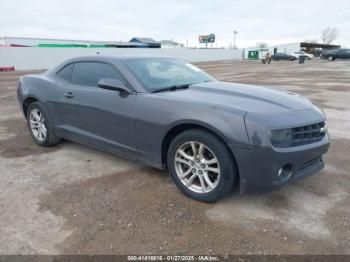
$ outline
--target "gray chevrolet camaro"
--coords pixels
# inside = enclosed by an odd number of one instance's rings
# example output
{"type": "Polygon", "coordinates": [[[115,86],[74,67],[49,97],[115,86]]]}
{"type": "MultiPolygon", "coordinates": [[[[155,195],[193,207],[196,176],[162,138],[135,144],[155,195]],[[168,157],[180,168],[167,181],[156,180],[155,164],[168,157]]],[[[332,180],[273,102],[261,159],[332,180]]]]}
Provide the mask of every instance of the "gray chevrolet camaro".
{"type": "Polygon", "coordinates": [[[329,145],[325,114],[307,99],[293,93],[277,91],[269,88],[241,84],[220,82],[188,62],[178,59],[150,56],[107,56],[97,55],[70,59],[41,75],[27,75],[20,79],[17,91],[20,104],[28,123],[29,129],[34,141],[41,146],[53,146],[63,139],[74,141],[127,157],[161,169],[168,169],[172,178],[181,191],[191,198],[207,202],[214,202],[232,190],[235,185],[239,185],[240,191],[245,192],[270,189],[315,173],[324,167],[322,156],[327,152],[329,145]]]}

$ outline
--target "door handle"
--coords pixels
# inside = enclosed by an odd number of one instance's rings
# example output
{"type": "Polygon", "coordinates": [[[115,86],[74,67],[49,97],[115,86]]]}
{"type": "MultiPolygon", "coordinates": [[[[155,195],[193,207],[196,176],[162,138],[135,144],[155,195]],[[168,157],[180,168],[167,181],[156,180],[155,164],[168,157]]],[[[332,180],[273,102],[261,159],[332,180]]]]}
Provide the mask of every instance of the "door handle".
{"type": "Polygon", "coordinates": [[[64,95],[65,97],[70,99],[74,97],[73,93],[71,92],[66,92],[64,95]]]}

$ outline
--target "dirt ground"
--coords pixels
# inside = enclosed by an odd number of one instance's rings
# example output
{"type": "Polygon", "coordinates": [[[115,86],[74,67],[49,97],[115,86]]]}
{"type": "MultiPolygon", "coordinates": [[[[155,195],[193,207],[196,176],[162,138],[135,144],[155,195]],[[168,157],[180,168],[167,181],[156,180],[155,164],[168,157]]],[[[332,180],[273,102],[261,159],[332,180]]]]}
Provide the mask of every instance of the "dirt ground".
{"type": "Polygon", "coordinates": [[[210,73],[219,80],[270,86],[279,89],[289,90],[306,96],[323,107],[327,115],[332,142],[329,152],[326,156],[326,168],[320,173],[293,184],[265,194],[240,195],[236,192],[215,204],[205,204],[189,199],[182,195],[172,182],[167,173],[74,143],[64,142],[53,148],[41,148],[32,142],[16,100],[16,82],[19,76],[29,72],[0,73],[0,254],[209,254],[350,254],[350,105],[350,61],[327,62],[316,59],[303,65],[292,62],[275,62],[270,65],[263,65],[256,61],[230,61],[198,63],[201,68],[210,73]]]}

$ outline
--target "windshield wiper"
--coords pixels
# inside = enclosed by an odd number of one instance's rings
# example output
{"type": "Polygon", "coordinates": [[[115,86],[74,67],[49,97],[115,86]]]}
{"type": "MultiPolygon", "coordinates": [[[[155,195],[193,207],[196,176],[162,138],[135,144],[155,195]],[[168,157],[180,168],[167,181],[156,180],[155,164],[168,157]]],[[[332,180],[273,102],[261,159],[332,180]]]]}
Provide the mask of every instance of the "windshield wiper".
{"type": "Polygon", "coordinates": [[[185,89],[189,88],[190,84],[185,84],[183,85],[175,85],[168,87],[162,88],[152,91],[152,93],[157,93],[167,91],[173,91],[183,89],[185,89]]]}

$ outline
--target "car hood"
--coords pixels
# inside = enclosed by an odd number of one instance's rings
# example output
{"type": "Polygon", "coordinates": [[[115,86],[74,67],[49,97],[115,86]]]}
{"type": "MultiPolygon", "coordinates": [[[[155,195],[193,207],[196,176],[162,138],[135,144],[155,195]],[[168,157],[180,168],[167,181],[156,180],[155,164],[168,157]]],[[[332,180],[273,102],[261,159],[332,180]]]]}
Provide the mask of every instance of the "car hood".
{"type": "Polygon", "coordinates": [[[193,103],[199,103],[206,104],[209,106],[213,104],[228,107],[247,112],[266,114],[285,113],[292,111],[297,111],[309,109],[313,107],[312,103],[306,98],[290,92],[284,92],[265,87],[233,83],[219,82],[208,82],[191,85],[188,89],[169,92],[159,93],[159,94],[182,100],[192,100],[193,103]]]}

